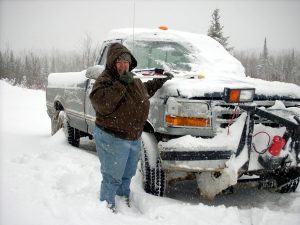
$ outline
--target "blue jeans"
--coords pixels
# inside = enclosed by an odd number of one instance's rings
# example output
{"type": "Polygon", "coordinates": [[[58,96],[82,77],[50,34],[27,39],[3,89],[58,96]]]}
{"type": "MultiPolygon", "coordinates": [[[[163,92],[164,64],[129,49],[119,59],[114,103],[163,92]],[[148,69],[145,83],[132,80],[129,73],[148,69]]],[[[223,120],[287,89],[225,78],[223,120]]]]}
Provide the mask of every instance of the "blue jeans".
{"type": "Polygon", "coordinates": [[[132,140],[127,140],[116,137],[96,127],[94,131],[94,136],[96,144],[96,148],[99,159],[100,158],[102,179],[100,193],[100,201],[107,201],[110,207],[115,207],[115,195],[129,197],[130,191],[130,185],[132,177],[135,175],[139,158],[139,155],[141,147],[141,139],[130,141],[132,140]]]}

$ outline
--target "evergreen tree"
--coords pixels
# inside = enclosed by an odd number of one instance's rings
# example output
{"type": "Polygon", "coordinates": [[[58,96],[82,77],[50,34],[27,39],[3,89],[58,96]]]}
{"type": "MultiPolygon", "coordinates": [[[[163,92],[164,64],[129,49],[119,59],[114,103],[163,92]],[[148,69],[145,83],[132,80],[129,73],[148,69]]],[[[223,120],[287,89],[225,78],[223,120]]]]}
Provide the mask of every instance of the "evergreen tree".
{"type": "Polygon", "coordinates": [[[0,50],[0,79],[2,79],[6,78],[5,75],[6,74],[5,67],[6,64],[4,58],[3,54],[0,50]]]}
{"type": "Polygon", "coordinates": [[[265,37],[263,51],[261,55],[260,56],[259,62],[257,68],[257,73],[258,77],[264,79],[268,80],[272,80],[272,78],[274,74],[272,68],[272,64],[270,59],[269,56],[267,44],[267,40],[265,37]]]}
{"type": "Polygon", "coordinates": [[[288,55],[287,59],[286,57],[285,67],[283,67],[287,70],[285,72],[286,78],[291,80],[295,82],[296,82],[296,65],[295,52],[296,51],[292,50],[292,53],[288,55]]]}
{"type": "Polygon", "coordinates": [[[211,25],[208,31],[208,33],[207,35],[211,37],[217,41],[228,51],[232,51],[233,49],[233,47],[229,47],[228,44],[229,35],[228,37],[225,37],[224,38],[222,29],[223,31],[224,26],[221,26],[220,22],[219,21],[220,19],[219,10],[220,9],[216,8],[213,13],[212,16],[211,25]]]}

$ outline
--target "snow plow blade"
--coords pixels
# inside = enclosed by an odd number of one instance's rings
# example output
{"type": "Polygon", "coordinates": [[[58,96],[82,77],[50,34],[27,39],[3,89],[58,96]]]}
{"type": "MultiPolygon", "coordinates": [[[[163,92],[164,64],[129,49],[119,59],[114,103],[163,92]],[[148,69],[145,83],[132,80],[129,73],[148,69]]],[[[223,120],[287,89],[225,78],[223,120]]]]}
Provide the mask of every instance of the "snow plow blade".
{"type": "MultiPolygon", "coordinates": [[[[176,141],[172,144],[166,144],[160,143],[159,150],[162,168],[168,171],[181,171],[190,173],[194,173],[197,182],[200,195],[208,199],[213,199],[219,193],[230,187],[248,183],[251,187],[255,186],[261,189],[269,189],[277,192],[284,193],[294,192],[297,188],[300,180],[300,119],[296,116],[286,116],[282,110],[275,111],[257,108],[256,106],[248,106],[242,105],[238,106],[244,111],[243,127],[240,132],[239,144],[233,149],[231,149],[223,143],[216,147],[201,145],[191,148],[187,145],[186,147],[176,145],[176,141]],[[285,127],[286,130],[283,136],[284,144],[280,150],[284,149],[284,155],[268,155],[264,152],[259,155],[257,162],[260,166],[258,168],[252,169],[250,163],[251,155],[253,155],[253,135],[255,123],[255,117],[265,118],[280,127],[285,127]],[[244,176],[250,178],[245,180],[244,176]]],[[[275,142],[271,142],[267,149],[268,151],[275,142]]]]}

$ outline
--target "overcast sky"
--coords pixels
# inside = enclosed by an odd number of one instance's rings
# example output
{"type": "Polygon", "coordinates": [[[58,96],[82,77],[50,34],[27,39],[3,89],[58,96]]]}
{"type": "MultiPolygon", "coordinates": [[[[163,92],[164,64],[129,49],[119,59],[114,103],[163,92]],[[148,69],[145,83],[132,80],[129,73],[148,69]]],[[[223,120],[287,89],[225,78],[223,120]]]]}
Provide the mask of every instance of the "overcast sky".
{"type": "Polygon", "coordinates": [[[300,1],[294,0],[233,0],[213,1],[179,0],[175,1],[169,0],[154,1],[140,0],[112,0],[108,1],[98,0],[69,0],[59,1],[35,0],[31,1],[25,0],[0,0],[0,44],[2,50],[8,43],[11,48],[16,50],[31,49],[48,49],[72,50],[79,48],[86,35],[91,36],[94,42],[101,42],[111,28],[136,27],[155,28],[161,25],[165,25],[172,29],[187,31],[206,34],[211,22],[211,14],[215,8],[220,8],[221,23],[224,27],[223,31],[225,36],[230,36],[228,43],[237,50],[262,49],[265,36],[267,39],[269,50],[294,49],[300,50],[300,1]]]}

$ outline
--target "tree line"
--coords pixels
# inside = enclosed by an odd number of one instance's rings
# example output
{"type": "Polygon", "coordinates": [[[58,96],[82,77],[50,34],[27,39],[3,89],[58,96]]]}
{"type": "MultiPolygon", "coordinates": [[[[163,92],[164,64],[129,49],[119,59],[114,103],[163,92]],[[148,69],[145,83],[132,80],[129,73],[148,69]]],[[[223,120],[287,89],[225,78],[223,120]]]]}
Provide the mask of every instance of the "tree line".
{"type": "Polygon", "coordinates": [[[230,36],[224,36],[223,31],[224,26],[221,25],[220,18],[220,11],[217,7],[212,13],[212,17],[211,24],[208,30],[207,35],[211,37],[217,41],[228,51],[238,59],[239,59],[245,68],[245,72],[246,76],[272,81],[280,81],[294,83],[300,85],[300,54],[294,50],[286,50],[276,54],[276,53],[269,54],[269,51],[267,45],[267,40],[265,37],[263,48],[261,52],[259,53],[251,51],[234,51],[234,48],[229,46],[228,40],[230,36]]]}
{"type": "Polygon", "coordinates": [[[280,52],[268,53],[268,55],[264,55],[264,53],[259,53],[251,51],[234,51],[233,54],[242,64],[245,68],[245,72],[246,76],[272,81],[280,81],[284,82],[293,83],[300,85],[300,52],[293,50],[284,50],[280,52]]]}
{"type": "Polygon", "coordinates": [[[35,89],[41,89],[45,90],[49,73],[62,72],[68,72],[81,71],[93,65],[99,49],[99,44],[93,42],[90,36],[86,35],[80,47],[75,51],[62,51],[54,49],[50,52],[39,52],[39,53],[29,50],[16,53],[8,46],[3,50],[0,50],[0,79],[6,80],[14,85],[35,89]]]}
{"type": "MultiPolygon", "coordinates": [[[[47,77],[50,73],[80,71],[85,69],[93,65],[99,50],[99,47],[91,47],[87,46],[87,47],[75,52],[63,52],[58,50],[54,50],[49,53],[35,53],[32,51],[23,51],[22,53],[16,54],[12,49],[8,48],[0,51],[0,79],[5,79],[14,85],[35,89],[46,89],[47,77]]],[[[294,83],[300,85],[300,52],[293,50],[287,50],[276,53],[270,53],[265,45],[263,52],[260,53],[252,51],[233,51],[232,53],[242,64],[245,68],[245,72],[247,76],[272,81],[280,81],[294,83]]]]}

